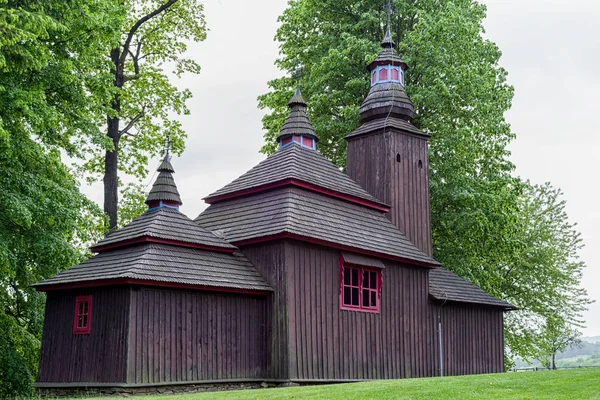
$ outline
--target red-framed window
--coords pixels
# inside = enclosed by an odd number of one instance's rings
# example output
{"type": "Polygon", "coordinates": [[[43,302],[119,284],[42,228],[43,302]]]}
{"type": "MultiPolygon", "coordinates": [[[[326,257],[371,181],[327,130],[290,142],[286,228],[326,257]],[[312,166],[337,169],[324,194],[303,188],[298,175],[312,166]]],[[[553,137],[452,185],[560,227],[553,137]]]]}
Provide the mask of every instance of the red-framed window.
{"type": "Polygon", "coordinates": [[[89,334],[91,329],[92,309],[92,296],[77,296],[75,302],[74,321],[73,330],[73,334],[89,334]]]}
{"type": "Polygon", "coordinates": [[[341,282],[340,285],[340,308],[346,310],[379,313],[380,309],[380,299],[382,279],[382,273],[380,269],[344,263],[342,259],[340,275],[341,282]]]}

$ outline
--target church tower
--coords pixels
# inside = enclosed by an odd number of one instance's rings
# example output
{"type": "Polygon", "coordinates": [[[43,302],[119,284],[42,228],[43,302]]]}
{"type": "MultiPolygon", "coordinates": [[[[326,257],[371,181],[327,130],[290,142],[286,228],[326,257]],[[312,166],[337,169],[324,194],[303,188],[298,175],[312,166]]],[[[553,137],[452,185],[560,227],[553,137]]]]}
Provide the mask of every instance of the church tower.
{"type": "Polygon", "coordinates": [[[360,108],[360,126],[353,132],[346,136],[347,144],[347,174],[375,197],[391,206],[391,211],[386,215],[418,248],[428,255],[432,256],[432,246],[430,216],[428,161],[428,135],[413,125],[414,107],[404,90],[405,74],[408,67],[396,53],[388,25],[387,31],[381,45],[383,50],[367,68],[370,74],[371,88],[360,108]]]}

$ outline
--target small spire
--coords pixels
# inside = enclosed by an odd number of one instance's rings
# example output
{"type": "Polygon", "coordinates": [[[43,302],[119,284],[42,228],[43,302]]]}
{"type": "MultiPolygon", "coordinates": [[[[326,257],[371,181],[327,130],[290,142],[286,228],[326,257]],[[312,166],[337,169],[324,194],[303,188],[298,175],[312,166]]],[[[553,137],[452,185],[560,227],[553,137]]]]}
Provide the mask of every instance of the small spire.
{"type": "Polygon", "coordinates": [[[318,137],[307,115],[307,104],[298,87],[288,103],[290,110],[289,114],[278,136],[277,140],[282,148],[295,142],[304,147],[315,149],[318,137]]]}
{"type": "Polygon", "coordinates": [[[390,49],[394,48],[395,44],[391,36],[391,34],[388,26],[386,33],[381,43],[381,47],[382,47],[385,49],[390,49]]]}
{"type": "Polygon", "coordinates": [[[391,37],[390,29],[391,31],[391,16],[393,13],[392,7],[391,0],[387,1],[386,11],[387,17],[386,32],[384,38],[381,43],[382,48],[392,48],[396,45],[391,37]]]}
{"type": "Polygon", "coordinates": [[[297,87],[295,92],[293,96],[291,98],[288,103],[288,106],[293,107],[294,105],[298,105],[306,107],[307,105],[302,95],[299,87],[297,87]]]}
{"type": "Polygon", "coordinates": [[[387,17],[386,32],[381,44],[383,48],[378,55],[367,67],[370,75],[371,89],[359,109],[361,123],[377,119],[382,119],[386,121],[390,118],[398,118],[411,121],[414,115],[414,107],[404,90],[405,78],[405,73],[408,68],[407,64],[398,56],[394,48],[395,44],[391,35],[391,29],[392,1],[387,0],[387,17]]]}
{"type": "Polygon", "coordinates": [[[170,139],[168,135],[165,145],[165,155],[163,160],[157,169],[159,173],[151,189],[145,202],[151,209],[163,207],[164,206],[178,209],[182,202],[172,174],[175,172],[170,160],[170,139]]]}

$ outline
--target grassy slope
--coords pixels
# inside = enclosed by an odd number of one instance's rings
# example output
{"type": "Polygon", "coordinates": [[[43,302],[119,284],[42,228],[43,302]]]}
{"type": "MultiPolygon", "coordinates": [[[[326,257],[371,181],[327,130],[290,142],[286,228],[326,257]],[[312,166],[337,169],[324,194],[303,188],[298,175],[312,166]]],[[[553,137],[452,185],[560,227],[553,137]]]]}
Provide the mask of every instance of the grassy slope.
{"type": "Polygon", "coordinates": [[[183,399],[187,400],[230,399],[342,399],[346,400],[357,399],[511,399],[600,399],[600,368],[533,372],[438,378],[408,379],[403,380],[366,382],[347,384],[308,386],[285,388],[205,393],[169,396],[140,397],[145,400],[156,399],[183,399]]]}

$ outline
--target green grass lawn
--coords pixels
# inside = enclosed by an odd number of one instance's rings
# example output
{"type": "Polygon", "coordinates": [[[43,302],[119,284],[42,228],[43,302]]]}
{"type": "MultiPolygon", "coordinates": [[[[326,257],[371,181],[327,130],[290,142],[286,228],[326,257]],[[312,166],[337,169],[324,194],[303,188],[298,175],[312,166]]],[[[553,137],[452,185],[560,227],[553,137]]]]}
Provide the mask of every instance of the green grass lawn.
{"type": "Polygon", "coordinates": [[[535,372],[526,372],[470,376],[379,381],[344,384],[309,386],[202,393],[182,395],[139,397],[144,400],[157,399],[183,399],[187,400],[230,399],[357,399],[506,399],[600,399],[600,368],[581,369],[535,372]]]}

